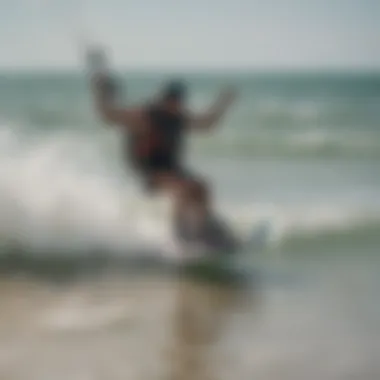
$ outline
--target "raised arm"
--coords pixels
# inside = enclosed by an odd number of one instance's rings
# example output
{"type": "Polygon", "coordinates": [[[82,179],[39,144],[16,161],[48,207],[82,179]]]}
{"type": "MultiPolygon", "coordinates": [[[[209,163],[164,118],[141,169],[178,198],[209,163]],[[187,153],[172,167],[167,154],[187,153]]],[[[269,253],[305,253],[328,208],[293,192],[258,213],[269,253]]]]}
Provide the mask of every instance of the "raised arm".
{"type": "Polygon", "coordinates": [[[95,106],[98,113],[104,122],[111,124],[121,125],[127,127],[134,128],[139,119],[139,110],[122,107],[118,107],[116,103],[116,88],[115,84],[108,76],[101,74],[93,75],[92,82],[92,89],[95,101],[95,106]]]}
{"type": "Polygon", "coordinates": [[[87,63],[91,78],[91,87],[94,98],[96,111],[105,123],[118,125],[132,129],[137,128],[140,123],[140,111],[136,109],[132,109],[118,106],[116,101],[117,93],[117,87],[115,82],[107,72],[107,61],[104,51],[99,49],[92,49],[87,52],[87,63]]]}
{"type": "Polygon", "coordinates": [[[209,110],[202,114],[194,115],[189,115],[189,126],[191,130],[206,131],[210,130],[213,128],[219,123],[236,98],[235,94],[232,90],[228,90],[221,93],[214,104],[209,110]]]}

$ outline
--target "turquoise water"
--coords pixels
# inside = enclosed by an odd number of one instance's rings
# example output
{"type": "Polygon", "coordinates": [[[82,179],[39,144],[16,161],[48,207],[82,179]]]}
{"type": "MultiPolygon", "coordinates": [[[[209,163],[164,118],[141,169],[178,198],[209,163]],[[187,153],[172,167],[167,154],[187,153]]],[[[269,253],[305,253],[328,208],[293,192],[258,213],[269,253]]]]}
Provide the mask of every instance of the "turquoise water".
{"type": "MultiPolygon", "coordinates": [[[[238,88],[239,101],[217,131],[209,136],[191,136],[187,149],[189,165],[209,179],[217,196],[219,208],[238,224],[270,223],[278,245],[299,234],[302,240],[306,232],[314,243],[314,236],[337,232],[343,240],[352,234],[362,236],[363,230],[376,231],[380,221],[380,178],[379,174],[380,150],[380,76],[372,74],[225,74],[183,74],[191,89],[190,105],[197,110],[207,107],[225,82],[238,88]]],[[[0,116],[1,176],[0,201],[4,206],[2,236],[9,240],[22,240],[26,246],[47,246],[54,249],[64,245],[67,250],[84,249],[95,241],[105,249],[125,251],[137,232],[126,225],[136,199],[131,193],[136,184],[121,158],[121,137],[115,129],[103,126],[94,114],[85,76],[81,74],[59,73],[4,74],[0,76],[0,116]]],[[[121,101],[131,104],[154,96],[168,76],[149,73],[119,74],[123,87],[121,101]]],[[[148,221],[143,220],[141,230],[147,230],[148,221]]],[[[144,219],[147,205],[140,212],[144,219]]]]}
{"type": "MultiPolygon", "coordinates": [[[[197,110],[208,105],[224,83],[234,84],[239,91],[239,102],[212,136],[192,136],[187,150],[189,165],[208,179],[215,195],[217,208],[238,232],[245,236],[264,228],[261,244],[250,252],[247,282],[238,287],[180,278],[161,270],[137,271],[127,259],[141,256],[148,251],[158,255],[170,251],[169,213],[165,204],[138,195],[135,179],[122,162],[120,137],[117,130],[103,126],[94,116],[84,75],[69,73],[2,73],[0,77],[0,259],[2,274],[0,282],[0,377],[16,379],[66,378],[77,379],[227,379],[252,380],[354,379],[371,380],[379,378],[379,332],[380,312],[378,300],[380,259],[380,76],[376,74],[184,74],[192,90],[190,103],[197,110]]],[[[125,85],[124,101],[131,104],[155,94],[167,76],[149,73],[129,73],[120,76],[125,85]]]]}
{"type": "MultiPolygon", "coordinates": [[[[183,76],[188,80],[192,92],[191,103],[197,108],[201,108],[209,103],[217,90],[225,83],[231,83],[239,89],[240,98],[238,103],[222,129],[216,136],[203,143],[203,152],[232,156],[241,155],[249,156],[342,157],[378,157],[380,152],[379,139],[379,97],[380,79],[379,75],[305,75],[269,75],[253,75],[233,74],[225,75],[188,74],[183,76]]],[[[4,74],[0,76],[1,91],[0,96],[1,104],[0,113],[5,120],[16,122],[37,129],[58,130],[73,128],[78,131],[97,130],[94,126],[94,118],[89,101],[88,90],[83,75],[57,74],[40,74],[8,75],[4,74]]],[[[151,97],[157,93],[159,87],[168,76],[148,74],[131,74],[120,76],[124,86],[123,96],[126,101],[133,102],[151,97]]]]}

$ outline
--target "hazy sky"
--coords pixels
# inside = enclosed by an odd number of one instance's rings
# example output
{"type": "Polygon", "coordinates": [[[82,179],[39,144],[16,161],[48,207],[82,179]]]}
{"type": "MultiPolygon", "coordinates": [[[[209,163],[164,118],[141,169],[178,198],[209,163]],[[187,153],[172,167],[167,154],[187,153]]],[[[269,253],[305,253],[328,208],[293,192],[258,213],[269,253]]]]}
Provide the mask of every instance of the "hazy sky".
{"type": "Polygon", "coordinates": [[[107,43],[112,50],[114,62],[118,65],[134,67],[166,67],[267,68],[380,68],[380,0],[129,0],[0,0],[0,67],[65,67],[79,64],[76,42],[79,29],[86,25],[93,36],[107,43]]]}

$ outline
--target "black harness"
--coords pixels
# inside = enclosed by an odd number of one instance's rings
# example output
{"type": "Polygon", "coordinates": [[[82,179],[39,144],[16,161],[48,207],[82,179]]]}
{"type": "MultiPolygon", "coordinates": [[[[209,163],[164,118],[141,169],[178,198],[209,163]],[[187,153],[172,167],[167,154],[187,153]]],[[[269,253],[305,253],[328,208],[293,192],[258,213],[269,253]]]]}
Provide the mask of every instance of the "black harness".
{"type": "Polygon", "coordinates": [[[183,144],[183,139],[185,124],[185,118],[183,115],[173,114],[158,106],[151,106],[146,110],[149,121],[149,128],[148,132],[141,135],[135,135],[129,136],[129,158],[135,168],[151,171],[158,170],[169,170],[179,166],[182,158],[183,144]]]}

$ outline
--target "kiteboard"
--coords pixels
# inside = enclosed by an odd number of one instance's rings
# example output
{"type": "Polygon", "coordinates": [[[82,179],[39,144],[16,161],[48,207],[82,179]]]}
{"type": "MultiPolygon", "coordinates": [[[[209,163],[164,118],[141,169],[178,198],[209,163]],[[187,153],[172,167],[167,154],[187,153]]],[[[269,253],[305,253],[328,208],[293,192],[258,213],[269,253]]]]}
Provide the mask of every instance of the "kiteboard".
{"type": "Polygon", "coordinates": [[[270,239],[270,225],[266,223],[253,226],[250,231],[244,235],[239,234],[228,224],[222,218],[215,218],[206,234],[201,238],[186,241],[177,235],[177,242],[176,249],[179,256],[179,266],[188,272],[210,276],[223,274],[241,273],[249,270],[250,263],[253,263],[253,255],[266,246],[270,239]]]}

